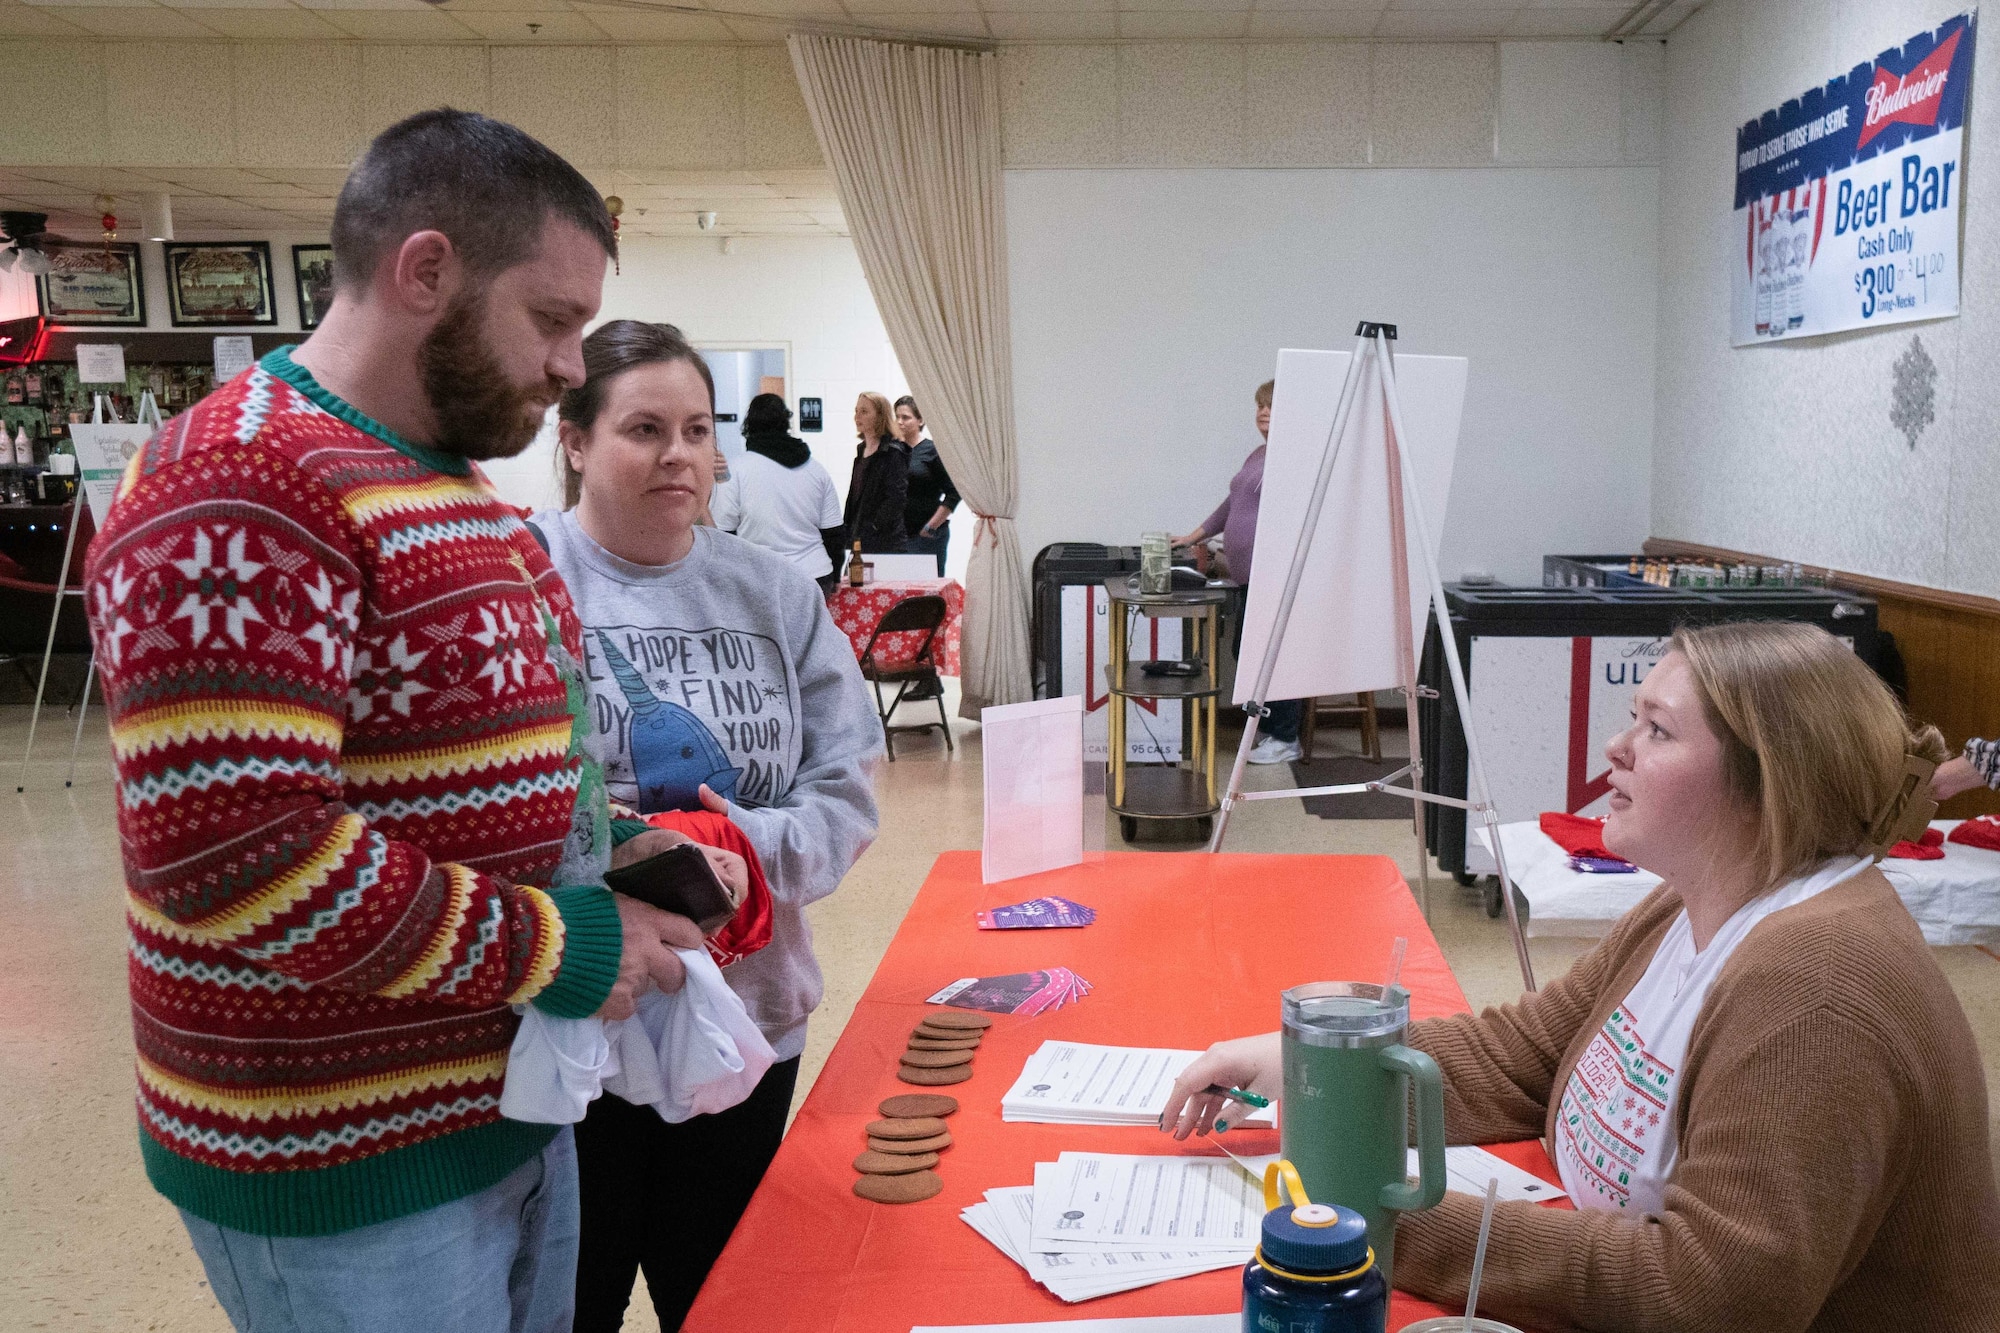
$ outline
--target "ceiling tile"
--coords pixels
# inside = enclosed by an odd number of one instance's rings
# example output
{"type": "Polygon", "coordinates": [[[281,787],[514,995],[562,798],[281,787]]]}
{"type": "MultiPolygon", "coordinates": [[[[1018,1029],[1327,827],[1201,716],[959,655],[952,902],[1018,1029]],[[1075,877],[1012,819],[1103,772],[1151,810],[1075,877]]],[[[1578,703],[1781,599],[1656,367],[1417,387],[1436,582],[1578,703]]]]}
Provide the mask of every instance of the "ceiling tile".
{"type": "Polygon", "coordinates": [[[449,13],[490,12],[516,12],[533,10],[570,12],[574,7],[566,0],[450,0],[440,8],[449,13]]]}
{"type": "Polygon", "coordinates": [[[1389,7],[1390,0],[1255,0],[1256,12],[1288,12],[1295,11],[1353,13],[1381,12],[1389,7]]]}
{"type": "Polygon", "coordinates": [[[0,37],[78,37],[83,31],[58,17],[61,11],[48,12],[23,5],[0,6],[0,37]]]}
{"type": "Polygon", "coordinates": [[[289,0],[173,0],[167,7],[186,10],[229,9],[259,9],[283,11],[296,8],[289,0]]]}
{"type": "Polygon", "coordinates": [[[1623,17],[1623,12],[1611,12],[1598,8],[1532,8],[1519,11],[1508,28],[1506,35],[1512,37],[1602,37],[1608,35],[1623,17]]]}
{"type": "Polygon", "coordinates": [[[182,12],[155,6],[148,8],[126,7],[70,7],[59,11],[62,18],[100,36],[160,38],[211,38],[217,34],[182,12]]]}
{"type": "Polygon", "coordinates": [[[1305,11],[1257,12],[1252,14],[1249,35],[1255,38],[1359,38],[1373,35],[1380,18],[1380,11],[1305,11]]]}
{"type": "Polygon", "coordinates": [[[1085,12],[1081,13],[988,13],[987,21],[994,37],[1001,40],[1027,41],[1036,40],[1098,40],[1114,38],[1117,33],[1116,15],[1108,12],[1085,12]]]}
{"type": "MultiPolygon", "coordinates": [[[[882,12],[872,11],[853,15],[855,23],[893,35],[983,38],[989,35],[982,16],[977,13],[930,13],[882,12]]],[[[875,0],[864,0],[871,5],[875,0]]]]}
{"type": "Polygon", "coordinates": [[[1453,11],[1390,11],[1383,14],[1376,30],[1376,36],[1391,37],[1478,39],[1494,39],[1503,35],[1517,11],[1512,9],[1481,9],[1453,11]]]}
{"type": "Polygon", "coordinates": [[[271,40],[338,39],[347,34],[316,15],[296,8],[285,9],[211,8],[200,11],[200,21],[206,26],[228,37],[245,40],[271,40]]]}
{"type": "Polygon", "coordinates": [[[411,12],[434,12],[431,7],[418,0],[299,0],[302,7],[315,10],[401,10],[411,12]]]}
{"type": "Polygon", "coordinates": [[[1252,7],[1251,0],[1118,0],[1117,9],[1122,12],[1148,12],[1159,11],[1176,12],[1237,13],[1248,12],[1252,7]]]}
{"type": "Polygon", "coordinates": [[[376,41],[451,40],[466,41],[478,39],[479,34],[442,11],[409,12],[382,10],[346,9],[319,11],[319,17],[340,31],[354,37],[376,41]]]}
{"type": "Polygon", "coordinates": [[[1120,36],[1130,39],[1216,39],[1241,37],[1246,33],[1250,15],[1246,12],[1228,13],[1155,11],[1151,12],[1124,12],[1117,16],[1120,36]]]}
{"type": "Polygon", "coordinates": [[[809,30],[817,22],[832,22],[836,20],[816,20],[809,18],[798,20],[775,18],[749,18],[730,16],[724,19],[725,25],[739,42],[782,43],[791,32],[803,29],[809,30]]]}
{"type": "Polygon", "coordinates": [[[486,38],[529,45],[537,41],[548,43],[567,41],[602,41],[606,33],[582,13],[526,10],[522,11],[454,11],[455,20],[486,38]]]}
{"type": "Polygon", "coordinates": [[[720,18],[704,15],[642,12],[637,10],[602,6],[578,6],[588,20],[616,40],[630,42],[726,42],[736,40],[736,36],[720,18]]]}
{"type": "Polygon", "coordinates": [[[119,7],[156,8],[155,0],[33,0],[33,7],[52,9],[59,11],[79,7],[94,7],[98,8],[119,7]]]}
{"type": "Polygon", "coordinates": [[[858,11],[866,11],[874,20],[886,15],[897,14],[928,17],[934,15],[953,14],[977,14],[981,7],[977,0],[851,0],[848,7],[859,20],[862,16],[858,11]]]}
{"type": "Polygon", "coordinates": [[[1110,12],[1117,8],[1116,0],[984,0],[982,8],[989,13],[1031,12],[1056,13],[1110,12]]]}

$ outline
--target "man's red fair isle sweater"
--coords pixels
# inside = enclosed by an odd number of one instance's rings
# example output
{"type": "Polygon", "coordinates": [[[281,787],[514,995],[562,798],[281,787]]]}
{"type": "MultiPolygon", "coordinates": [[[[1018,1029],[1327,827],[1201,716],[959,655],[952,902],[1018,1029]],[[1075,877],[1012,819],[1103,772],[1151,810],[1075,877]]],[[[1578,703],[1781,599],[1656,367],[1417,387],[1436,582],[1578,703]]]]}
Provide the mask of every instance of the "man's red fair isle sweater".
{"type": "Polygon", "coordinates": [[[407,443],[328,392],[279,351],[174,420],[134,459],[88,561],[88,599],[112,729],[126,880],[141,1146],[150,1179],[176,1205],[218,1224],[265,1235],[324,1235],[412,1213],[493,1185],[549,1143],[554,1127],[501,1120],[497,1107],[519,1002],[571,1017],[593,1013],[614,982],[622,937],[614,905],[603,887],[550,887],[575,815],[582,839],[606,837],[601,779],[582,753],[574,715],[588,700],[562,673],[581,657],[578,624],[563,584],[522,522],[467,462],[407,443]]]}

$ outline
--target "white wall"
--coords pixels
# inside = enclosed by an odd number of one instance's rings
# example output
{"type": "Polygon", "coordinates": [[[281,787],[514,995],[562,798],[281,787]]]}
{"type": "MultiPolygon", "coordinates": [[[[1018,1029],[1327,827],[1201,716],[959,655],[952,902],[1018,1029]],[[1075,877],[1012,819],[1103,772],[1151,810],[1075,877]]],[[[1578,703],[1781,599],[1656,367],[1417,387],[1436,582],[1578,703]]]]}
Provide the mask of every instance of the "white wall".
{"type": "Polygon", "coordinates": [[[1712,0],[1668,41],[1666,150],[1661,177],[1661,292],[1653,528],[1656,534],[1989,596],[2000,592],[2000,387],[1993,349],[2000,344],[2000,174],[1977,169],[1979,153],[2000,133],[2000,93],[1991,49],[1975,61],[1962,237],[1961,316],[1952,319],[1743,348],[1729,346],[1729,268],[1742,244],[1730,210],[1735,133],[1740,124],[1969,7],[1964,0],[1712,0]],[[1889,421],[1893,364],[1918,337],[1937,367],[1936,420],[1912,448],[1889,421]]]}
{"type": "MultiPolygon", "coordinates": [[[[853,404],[860,391],[873,390],[894,398],[909,390],[870,294],[851,241],[845,238],[736,238],[733,253],[723,254],[717,241],[633,237],[623,241],[621,271],[606,278],[602,319],[633,318],[674,323],[695,342],[748,342],[764,345],[790,344],[792,375],[787,394],[794,409],[801,395],[823,398],[826,428],[818,435],[802,434],[819,462],[828,468],[844,501],[854,455],[853,404]]],[[[512,502],[539,506],[556,503],[553,433],[549,431],[519,458],[486,467],[498,487],[512,502]]],[[[970,548],[971,524],[961,507],[948,556],[947,571],[961,575],[970,548]]]]}
{"type": "Polygon", "coordinates": [[[1439,566],[1447,579],[1477,568],[1512,582],[1538,583],[1543,553],[1634,550],[1647,533],[1651,436],[1657,191],[1652,167],[1588,168],[1012,171],[1006,175],[1018,431],[1021,453],[1020,530],[1028,554],[1055,540],[1135,541],[1142,528],[1191,529],[1220,501],[1240,460],[1255,444],[1252,396],[1283,346],[1348,348],[1359,318],[1397,322],[1402,352],[1466,355],[1472,362],[1461,441],[1439,566]]]}

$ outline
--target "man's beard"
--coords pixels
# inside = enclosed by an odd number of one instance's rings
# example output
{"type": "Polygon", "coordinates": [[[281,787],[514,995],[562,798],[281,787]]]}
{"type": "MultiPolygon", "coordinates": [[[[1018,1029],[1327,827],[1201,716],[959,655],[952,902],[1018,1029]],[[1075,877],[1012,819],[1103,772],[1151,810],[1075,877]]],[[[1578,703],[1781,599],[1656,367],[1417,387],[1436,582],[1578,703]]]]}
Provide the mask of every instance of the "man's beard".
{"type": "Polygon", "coordinates": [[[523,388],[510,383],[484,335],[484,297],[456,299],[420,346],[420,366],[426,395],[436,421],[435,448],[473,461],[512,457],[524,451],[540,431],[547,407],[559,397],[564,386],[551,380],[523,388]]]}

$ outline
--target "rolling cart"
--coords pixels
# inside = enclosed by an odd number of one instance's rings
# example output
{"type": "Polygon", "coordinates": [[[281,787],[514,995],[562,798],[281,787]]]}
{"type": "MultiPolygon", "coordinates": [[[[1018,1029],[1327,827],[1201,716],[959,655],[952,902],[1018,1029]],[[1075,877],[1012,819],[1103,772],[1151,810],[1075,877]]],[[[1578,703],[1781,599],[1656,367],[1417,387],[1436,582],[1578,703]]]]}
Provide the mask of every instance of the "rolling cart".
{"type": "Polygon", "coordinates": [[[1211,835],[1214,814],[1219,810],[1215,761],[1216,712],[1220,694],[1218,645],[1220,616],[1231,591],[1225,586],[1179,590],[1152,596],[1137,592],[1137,575],[1118,575],[1104,580],[1109,602],[1110,655],[1105,670],[1109,706],[1109,808],[1118,816],[1121,835],[1127,843],[1136,841],[1141,821],[1195,820],[1202,841],[1211,835]],[[1177,701],[1182,709],[1182,759],[1179,763],[1133,764],[1128,761],[1126,738],[1128,699],[1163,706],[1177,701]],[[1196,622],[1182,627],[1181,674],[1156,674],[1161,664],[1128,660],[1129,626],[1136,615],[1196,622]]]}

